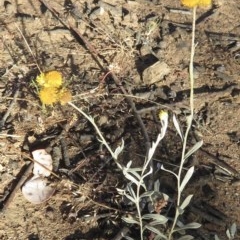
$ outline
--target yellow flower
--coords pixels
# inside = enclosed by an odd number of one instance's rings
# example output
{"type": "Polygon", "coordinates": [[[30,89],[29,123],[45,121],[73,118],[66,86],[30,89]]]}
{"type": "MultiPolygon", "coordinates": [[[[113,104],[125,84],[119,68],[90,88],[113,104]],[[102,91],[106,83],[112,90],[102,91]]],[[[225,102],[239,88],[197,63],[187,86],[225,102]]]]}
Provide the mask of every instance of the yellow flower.
{"type": "Polygon", "coordinates": [[[168,118],[168,112],[165,110],[161,110],[159,113],[159,119],[162,120],[167,120],[168,118]]]}
{"type": "Polygon", "coordinates": [[[36,79],[37,82],[40,87],[56,87],[56,88],[61,86],[62,84],[62,74],[58,71],[52,71],[45,73],[41,73],[36,79]]]}
{"type": "Polygon", "coordinates": [[[213,0],[181,0],[182,4],[187,7],[191,8],[199,6],[200,7],[208,6],[211,5],[212,1],[213,0]]]}
{"type": "Polygon", "coordinates": [[[63,105],[71,101],[72,96],[70,91],[68,89],[64,88],[60,90],[58,94],[58,98],[61,105],[63,105]]]}
{"type": "Polygon", "coordinates": [[[51,105],[57,102],[58,100],[58,92],[57,88],[51,87],[44,87],[46,88],[42,88],[39,93],[39,97],[42,103],[46,105],[51,105]]]}
{"type": "Polygon", "coordinates": [[[56,71],[51,71],[46,73],[41,73],[38,77],[37,75],[36,81],[40,88],[39,97],[42,103],[46,105],[51,105],[55,103],[60,102],[61,106],[71,101],[72,96],[70,91],[66,88],[62,86],[63,82],[62,75],[60,72],[56,71]]]}

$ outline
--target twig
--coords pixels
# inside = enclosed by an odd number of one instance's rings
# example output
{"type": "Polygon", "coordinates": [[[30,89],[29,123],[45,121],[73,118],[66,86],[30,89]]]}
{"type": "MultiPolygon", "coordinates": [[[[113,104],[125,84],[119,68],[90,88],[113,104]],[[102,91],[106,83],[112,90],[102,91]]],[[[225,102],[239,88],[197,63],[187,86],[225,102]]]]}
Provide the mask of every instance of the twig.
{"type": "Polygon", "coordinates": [[[70,162],[68,154],[68,152],[66,144],[64,138],[61,138],[60,142],[61,144],[62,149],[62,153],[64,161],[66,167],[69,167],[71,165],[70,162]]]}
{"type": "Polygon", "coordinates": [[[170,7],[166,7],[166,9],[170,12],[174,13],[178,13],[188,15],[192,15],[192,13],[189,9],[175,8],[170,7]]]}
{"type": "Polygon", "coordinates": [[[29,163],[23,174],[21,173],[19,174],[22,174],[19,180],[14,188],[11,192],[7,197],[5,203],[3,203],[2,212],[7,210],[5,209],[7,209],[14,198],[17,192],[21,187],[27,179],[31,173],[33,168],[33,162],[29,163]]]}
{"type": "Polygon", "coordinates": [[[37,67],[40,72],[41,72],[41,70],[37,62],[37,58],[36,57],[33,53],[25,37],[22,32],[19,28],[15,22],[15,25],[17,29],[20,33],[22,37],[23,38],[26,45],[29,51],[33,57],[37,67]]]}
{"type": "Polygon", "coordinates": [[[2,133],[1,135],[0,133],[0,138],[4,138],[8,137],[15,138],[19,138],[22,136],[18,135],[10,134],[6,134],[2,133]]]}
{"type": "Polygon", "coordinates": [[[0,130],[2,129],[5,124],[5,123],[11,112],[15,103],[16,103],[17,98],[19,94],[19,87],[18,87],[13,97],[13,99],[11,103],[3,117],[1,121],[0,122],[0,130]]]}
{"type": "Polygon", "coordinates": [[[138,112],[132,99],[125,95],[128,95],[127,91],[125,89],[122,85],[119,80],[113,72],[112,74],[111,74],[116,85],[120,87],[121,90],[125,96],[125,98],[132,109],[135,116],[141,128],[146,144],[147,148],[147,152],[148,152],[151,144],[150,145],[150,140],[146,129],[141,117],[140,116],[138,112]]]}
{"type": "Polygon", "coordinates": [[[218,157],[211,153],[210,153],[206,150],[202,148],[200,148],[199,151],[203,153],[209,157],[211,159],[208,159],[208,160],[217,165],[221,168],[227,171],[229,174],[234,176],[235,177],[239,175],[239,172],[235,169],[222,160],[218,157]]]}

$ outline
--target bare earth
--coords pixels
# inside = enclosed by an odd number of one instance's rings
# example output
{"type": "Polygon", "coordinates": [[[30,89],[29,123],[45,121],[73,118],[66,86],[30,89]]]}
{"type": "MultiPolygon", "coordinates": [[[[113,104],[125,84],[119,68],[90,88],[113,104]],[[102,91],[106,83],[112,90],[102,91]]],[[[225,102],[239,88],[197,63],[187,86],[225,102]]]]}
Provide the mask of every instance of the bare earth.
{"type": "MultiPolygon", "coordinates": [[[[165,167],[177,171],[181,154],[181,141],[174,128],[172,121],[172,113],[176,114],[184,130],[186,125],[185,117],[189,112],[189,95],[188,68],[190,53],[192,12],[182,6],[178,0],[137,0],[133,1],[115,0],[93,1],[94,0],[63,1],[59,0],[51,1],[30,0],[6,1],[0,0],[0,7],[0,77],[0,223],[0,239],[47,239],[114,239],[124,226],[128,226],[129,234],[134,239],[139,239],[137,228],[122,222],[121,217],[134,210],[117,193],[116,188],[124,188],[126,181],[107,151],[99,142],[97,134],[91,124],[69,105],[56,105],[44,108],[40,102],[34,82],[40,68],[42,72],[57,70],[63,74],[65,80],[64,84],[70,89],[73,96],[72,102],[94,118],[101,131],[113,149],[120,145],[122,138],[125,142],[124,152],[118,160],[125,164],[131,159],[134,166],[141,166],[144,160],[147,146],[141,128],[132,108],[126,98],[126,93],[135,105],[151,142],[155,140],[161,126],[157,117],[160,109],[167,109],[170,116],[170,125],[166,136],[160,145],[154,157],[154,178],[160,180],[162,190],[174,200],[176,196],[176,183],[170,175],[156,169],[161,162],[165,167]],[[49,180],[56,189],[55,193],[47,202],[37,205],[28,202],[21,193],[21,184],[17,185],[25,175],[29,177],[32,173],[25,170],[29,167],[32,150],[43,148],[53,156],[55,176],[51,176],[49,180]]],[[[234,239],[240,239],[240,82],[240,0],[216,0],[211,8],[197,10],[196,41],[197,45],[194,62],[195,86],[195,116],[188,143],[189,148],[202,138],[204,143],[202,149],[192,156],[185,167],[195,165],[195,173],[183,195],[193,194],[194,198],[181,220],[185,223],[193,221],[201,223],[201,228],[190,232],[196,239],[212,240],[217,233],[220,239],[226,239],[225,230],[235,222],[239,230],[234,239]]],[[[146,232],[146,239],[151,239],[151,234],[146,232]]]]}

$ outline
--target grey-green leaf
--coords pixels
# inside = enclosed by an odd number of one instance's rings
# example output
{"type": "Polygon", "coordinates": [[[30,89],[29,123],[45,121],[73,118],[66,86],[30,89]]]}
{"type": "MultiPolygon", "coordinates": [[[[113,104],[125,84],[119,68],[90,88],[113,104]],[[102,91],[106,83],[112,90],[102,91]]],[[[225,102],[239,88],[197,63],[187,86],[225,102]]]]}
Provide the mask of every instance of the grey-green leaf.
{"type": "Polygon", "coordinates": [[[124,196],[128,198],[131,202],[135,203],[136,201],[133,197],[127,194],[124,194],[124,196]]]}
{"type": "Polygon", "coordinates": [[[149,197],[155,192],[153,191],[149,191],[145,192],[139,196],[140,199],[145,197],[149,197]]]}
{"type": "Polygon", "coordinates": [[[156,233],[156,234],[164,239],[167,239],[167,237],[156,228],[152,226],[148,225],[145,225],[144,228],[146,228],[154,233],[156,233]]]}
{"type": "Polygon", "coordinates": [[[193,196],[194,195],[188,195],[182,203],[180,207],[183,211],[189,204],[193,196]]]}
{"type": "Polygon", "coordinates": [[[184,159],[185,160],[189,157],[200,148],[203,144],[203,140],[202,140],[198,142],[185,154],[184,159]]]}
{"type": "Polygon", "coordinates": [[[201,227],[201,224],[194,222],[187,224],[179,228],[174,229],[174,232],[180,231],[186,229],[195,229],[201,227]]]}
{"type": "Polygon", "coordinates": [[[182,141],[183,141],[183,135],[178,121],[174,113],[173,116],[173,122],[176,129],[182,141]]]}
{"type": "Polygon", "coordinates": [[[165,216],[158,214],[146,214],[142,216],[142,219],[151,219],[155,220],[159,222],[159,224],[163,224],[167,222],[168,220],[165,216]]]}
{"type": "Polygon", "coordinates": [[[218,236],[216,234],[214,237],[215,240],[220,240],[218,236]]]}
{"type": "Polygon", "coordinates": [[[131,218],[126,217],[122,217],[122,220],[130,224],[138,224],[139,226],[139,222],[131,218]]]}
{"type": "Polygon", "coordinates": [[[192,176],[194,171],[194,166],[190,167],[192,168],[189,168],[182,182],[181,183],[179,191],[182,192],[184,188],[192,176]]]}
{"type": "Polygon", "coordinates": [[[114,154],[116,159],[117,159],[119,154],[121,153],[124,147],[124,141],[122,138],[122,144],[116,148],[114,154]]]}
{"type": "Polygon", "coordinates": [[[230,228],[230,233],[232,237],[234,237],[236,233],[237,229],[236,223],[233,223],[230,228]]]}

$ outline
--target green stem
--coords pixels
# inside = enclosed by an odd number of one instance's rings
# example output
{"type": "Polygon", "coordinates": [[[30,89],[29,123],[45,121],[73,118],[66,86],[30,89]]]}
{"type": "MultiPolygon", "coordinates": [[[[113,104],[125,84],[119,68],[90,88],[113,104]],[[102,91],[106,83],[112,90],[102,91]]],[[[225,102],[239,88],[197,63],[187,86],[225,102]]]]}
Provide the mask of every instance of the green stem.
{"type": "Polygon", "coordinates": [[[177,188],[178,190],[177,203],[175,215],[172,227],[169,235],[168,240],[171,240],[179,215],[179,210],[181,199],[181,193],[180,188],[181,182],[181,178],[183,166],[185,162],[184,160],[189,132],[191,128],[194,112],[194,80],[193,69],[193,65],[195,50],[195,38],[196,18],[196,11],[197,7],[194,7],[193,10],[192,32],[191,52],[189,68],[190,86],[190,114],[187,119],[187,128],[184,136],[182,153],[181,158],[181,160],[177,177],[177,188]]]}

